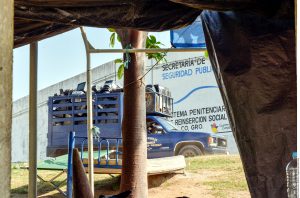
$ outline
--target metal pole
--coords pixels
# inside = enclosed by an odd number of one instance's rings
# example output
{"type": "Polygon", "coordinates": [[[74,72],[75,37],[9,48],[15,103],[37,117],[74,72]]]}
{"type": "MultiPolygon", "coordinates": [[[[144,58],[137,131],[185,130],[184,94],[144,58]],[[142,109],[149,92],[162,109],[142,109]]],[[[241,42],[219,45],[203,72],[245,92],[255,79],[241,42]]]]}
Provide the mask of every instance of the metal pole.
{"type": "MultiPolygon", "coordinates": [[[[153,77],[154,77],[153,73],[154,67],[151,71],[151,83],[153,87],[154,82],[153,77]]],[[[151,59],[151,68],[153,65],[153,59],[151,59]]]]}
{"type": "Polygon", "coordinates": [[[37,196],[37,187],[36,183],[37,179],[37,81],[38,59],[38,44],[39,43],[35,42],[31,44],[30,45],[30,82],[29,105],[29,176],[28,197],[31,198],[36,198],[37,196]]]}
{"type": "Polygon", "coordinates": [[[93,135],[92,131],[93,125],[93,114],[92,107],[93,109],[92,102],[92,96],[91,81],[92,81],[90,61],[90,44],[89,44],[86,36],[84,31],[82,27],[80,27],[85,46],[86,51],[87,65],[86,69],[87,87],[87,94],[86,92],[87,98],[87,123],[88,143],[88,167],[89,177],[90,187],[93,194],[94,194],[94,169],[93,150],[93,135]]]}
{"type": "Polygon", "coordinates": [[[89,49],[90,53],[134,53],[141,52],[150,53],[167,52],[203,52],[207,50],[208,49],[196,48],[140,48],[138,49],[89,49]]]}
{"type": "Polygon", "coordinates": [[[73,131],[69,133],[68,151],[68,162],[67,179],[67,198],[72,198],[72,192],[73,174],[73,150],[75,146],[75,132],[73,131]]]}
{"type": "Polygon", "coordinates": [[[114,71],[115,83],[117,82],[117,77],[116,68],[116,64],[114,62],[114,71]]]}

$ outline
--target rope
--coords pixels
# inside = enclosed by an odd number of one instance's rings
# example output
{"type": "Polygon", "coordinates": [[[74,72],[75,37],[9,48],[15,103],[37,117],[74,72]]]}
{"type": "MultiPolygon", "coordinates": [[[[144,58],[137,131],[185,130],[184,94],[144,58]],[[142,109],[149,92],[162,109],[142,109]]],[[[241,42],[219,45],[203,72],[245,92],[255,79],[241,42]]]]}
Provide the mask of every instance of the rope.
{"type": "Polygon", "coordinates": [[[124,68],[127,69],[128,69],[129,64],[131,61],[131,59],[128,49],[132,49],[131,44],[128,44],[125,49],[125,55],[124,68]]]}
{"type": "MultiPolygon", "coordinates": [[[[154,67],[158,65],[158,63],[166,56],[163,56],[158,60],[157,61],[144,75],[138,78],[138,79],[131,82],[125,85],[124,85],[123,89],[127,88],[128,86],[133,84],[139,81],[141,82],[141,86],[142,85],[144,84],[142,80],[143,80],[143,79],[154,67]]],[[[168,51],[165,52],[165,53],[166,54],[168,51]]]]}

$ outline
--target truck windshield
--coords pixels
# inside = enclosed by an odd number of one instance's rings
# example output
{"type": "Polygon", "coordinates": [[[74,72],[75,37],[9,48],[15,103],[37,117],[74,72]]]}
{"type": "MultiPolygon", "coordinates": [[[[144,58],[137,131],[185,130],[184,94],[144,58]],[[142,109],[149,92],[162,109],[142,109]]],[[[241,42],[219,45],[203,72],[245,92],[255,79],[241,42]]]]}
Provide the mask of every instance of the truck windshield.
{"type": "Polygon", "coordinates": [[[165,118],[161,117],[156,117],[156,118],[168,131],[173,130],[179,130],[173,123],[165,118]]]}

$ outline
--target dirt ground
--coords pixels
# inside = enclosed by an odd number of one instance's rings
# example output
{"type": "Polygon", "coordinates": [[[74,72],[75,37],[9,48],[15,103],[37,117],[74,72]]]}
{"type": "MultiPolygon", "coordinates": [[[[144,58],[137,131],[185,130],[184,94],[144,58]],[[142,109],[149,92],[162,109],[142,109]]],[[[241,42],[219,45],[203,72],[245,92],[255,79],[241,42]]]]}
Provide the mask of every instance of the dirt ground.
{"type": "Polygon", "coordinates": [[[186,175],[176,175],[165,183],[158,187],[149,189],[149,197],[152,198],[167,198],[182,197],[197,198],[201,197],[211,198],[215,197],[211,195],[209,189],[205,186],[201,184],[201,181],[206,177],[204,174],[190,173],[186,173],[186,175]]]}
{"type": "Polygon", "coordinates": [[[149,198],[166,198],[183,197],[196,198],[203,197],[208,198],[223,197],[234,198],[232,197],[239,198],[250,198],[250,195],[248,191],[238,191],[232,192],[226,196],[218,195],[214,195],[212,188],[208,186],[203,184],[207,179],[221,175],[220,173],[211,171],[212,172],[200,173],[188,173],[185,175],[177,175],[175,176],[159,187],[149,189],[149,198]]]}
{"type": "MultiPolygon", "coordinates": [[[[185,197],[192,198],[198,198],[202,197],[209,198],[223,197],[230,198],[250,198],[249,190],[237,191],[231,191],[230,188],[228,192],[226,189],[226,193],[219,193],[215,194],[213,190],[210,186],[204,185],[205,180],[206,182],[210,178],[214,178],[222,175],[222,173],[213,171],[206,172],[192,173],[187,172],[185,175],[179,174],[173,176],[165,181],[159,186],[154,187],[150,187],[148,192],[149,198],[187,198],[185,197]]],[[[97,190],[95,194],[95,198],[102,194],[109,195],[118,193],[118,190],[97,190]]]]}
{"type": "MultiPolygon", "coordinates": [[[[203,197],[208,198],[250,198],[250,196],[239,156],[202,156],[202,157],[190,159],[186,161],[187,165],[185,174],[163,175],[159,177],[152,177],[148,179],[149,187],[149,198],[187,198],[199,198],[203,197]]],[[[118,176],[112,177],[108,175],[95,175],[95,197],[99,197],[100,194],[107,195],[118,194],[119,190],[120,177],[118,176]]],[[[17,169],[12,169],[12,197],[27,197],[27,193],[28,171],[17,169]]],[[[39,197],[55,197],[59,198],[64,197],[47,184],[40,182],[38,184],[38,190],[39,197]]],[[[50,176],[49,170],[48,172],[43,172],[44,176],[50,176]]],[[[65,191],[67,186],[62,185],[62,190],[65,191]]]]}

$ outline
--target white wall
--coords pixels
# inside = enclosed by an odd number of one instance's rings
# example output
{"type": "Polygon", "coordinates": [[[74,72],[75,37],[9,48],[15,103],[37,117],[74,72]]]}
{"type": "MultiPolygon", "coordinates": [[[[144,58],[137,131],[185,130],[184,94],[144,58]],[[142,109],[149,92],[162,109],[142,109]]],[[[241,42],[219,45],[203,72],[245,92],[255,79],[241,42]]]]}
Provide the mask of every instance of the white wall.
{"type": "MultiPolygon", "coordinates": [[[[47,137],[48,127],[48,97],[54,95],[54,93],[59,93],[59,89],[76,89],[78,83],[85,81],[85,74],[83,73],[68,79],[43,89],[38,92],[38,159],[42,160],[46,158],[47,137]]],[[[28,134],[28,130],[29,110],[28,108],[29,104],[29,100],[28,96],[27,96],[13,102],[13,112],[12,135],[12,162],[24,161],[28,161],[28,141],[29,143],[28,134]]],[[[102,84],[108,79],[114,78],[114,66],[113,62],[110,62],[95,68],[92,71],[93,75],[94,83],[98,83],[102,84]]]]}

